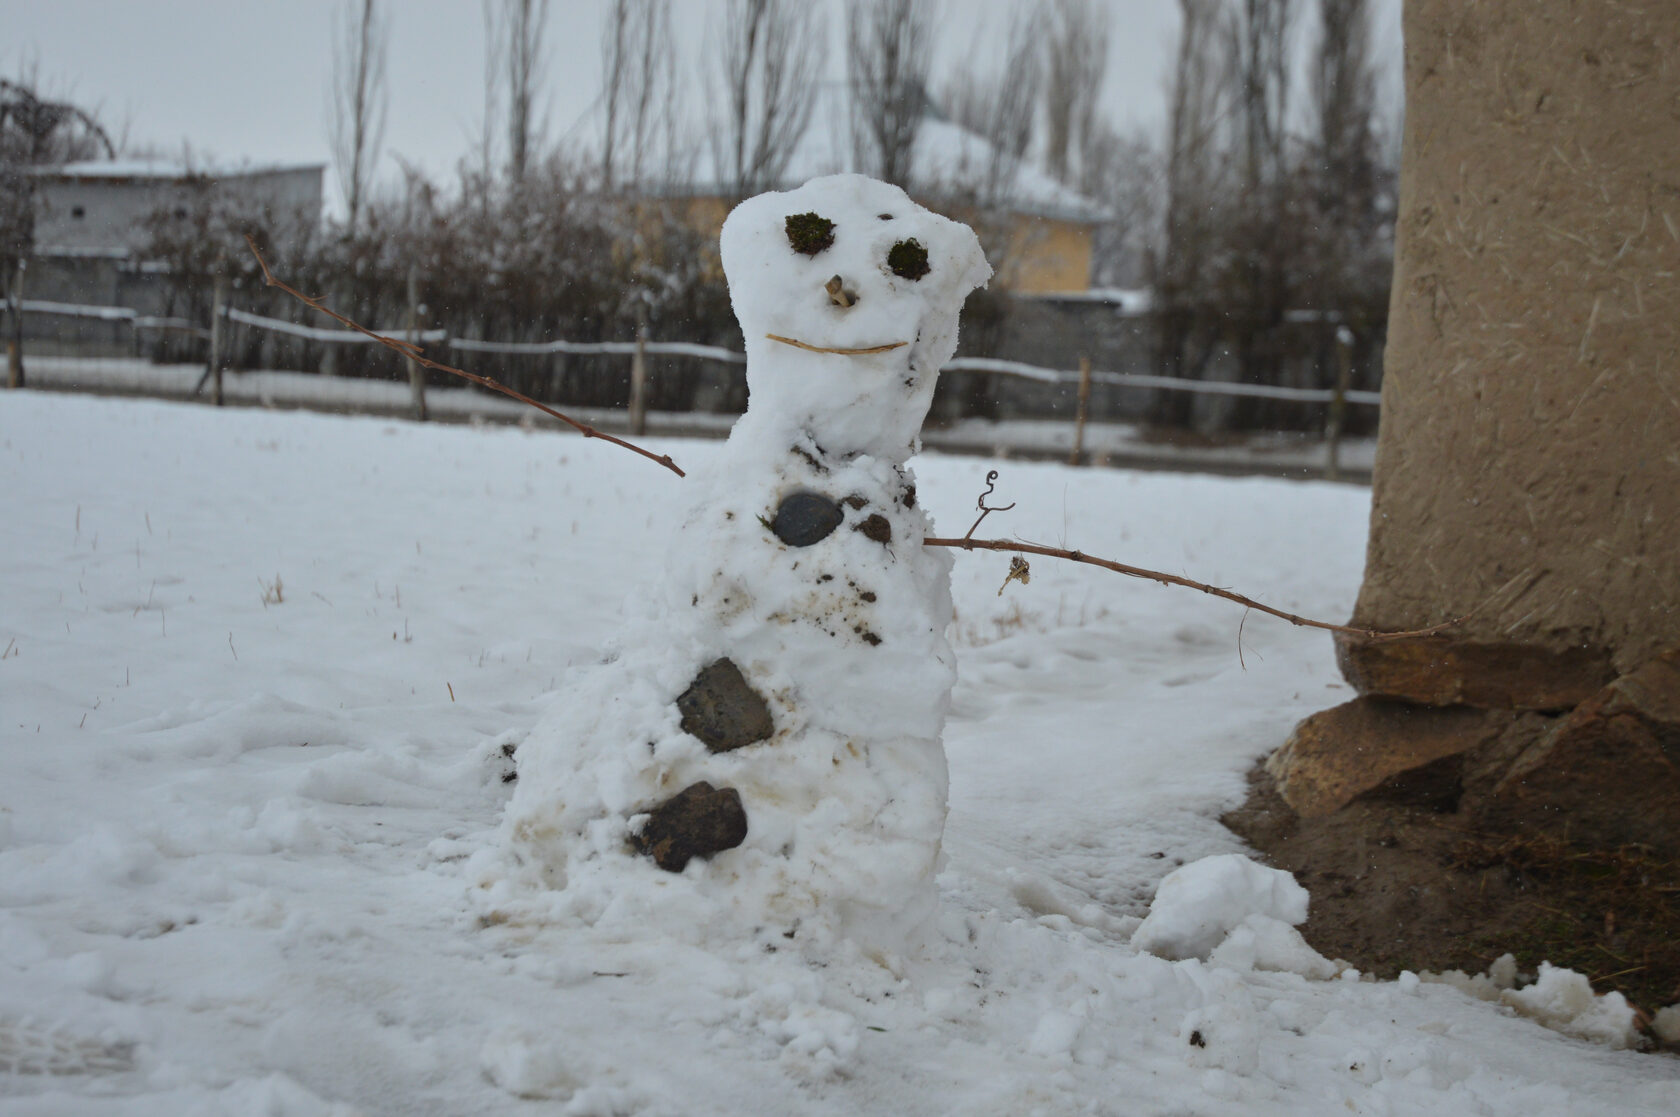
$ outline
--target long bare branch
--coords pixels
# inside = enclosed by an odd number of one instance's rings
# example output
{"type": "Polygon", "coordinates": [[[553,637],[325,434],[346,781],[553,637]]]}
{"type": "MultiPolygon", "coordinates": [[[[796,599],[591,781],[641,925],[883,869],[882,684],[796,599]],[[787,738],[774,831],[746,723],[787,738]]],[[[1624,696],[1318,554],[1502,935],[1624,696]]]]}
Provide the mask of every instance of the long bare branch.
{"type": "Polygon", "coordinates": [[[1193,589],[1224,599],[1287,621],[1291,624],[1357,636],[1376,642],[1428,637],[1440,634],[1462,623],[1469,615],[1426,628],[1406,631],[1390,632],[1314,620],[1273,608],[1240,594],[1183,577],[1103,559],[1076,551],[1008,540],[930,537],[923,540],[925,546],[1026,553],[1061,559],[1108,569],[1125,575],[1193,589]]]}
{"type": "Polygon", "coordinates": [[[559,412],[491,378],[437,362],[425,357],[417,344],[381,335],[326,306],[321,298],[304,294],[275,277],[252,238],[247,236],[247,243],[261,266],[266,284],[277,288],[350,328],[400,353],[425,367],[458,376],[527,404],[570,426],[587,438],[597,438],[624,448],[664,466],[681,477],[686,475],[668,455],[659,455],[625,440],[598,430],[559,412]]]}

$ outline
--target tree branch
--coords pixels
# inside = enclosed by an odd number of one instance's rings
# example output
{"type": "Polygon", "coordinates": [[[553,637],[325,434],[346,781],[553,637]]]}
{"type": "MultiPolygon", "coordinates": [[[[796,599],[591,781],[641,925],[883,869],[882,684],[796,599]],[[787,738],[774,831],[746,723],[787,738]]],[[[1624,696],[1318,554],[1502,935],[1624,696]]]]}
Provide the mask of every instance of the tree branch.
{"type": "Polygon", "coordinates": [[[1015,552],[1052,557],[1108,569],[1125,575],[1193,589],[1230,601],[1284,620],[1292,624],[1362,637],[1373,642],[1383,642],[1437,635],[1462,623],[1470,614],[1423,629],[1389,632],[1313,620],[1273,608],[1234,592],[1179,576],[1124,564],[1069,550],[1007,540],[984,540],[929,537],[923,540],[923,546],[1015,552]]]}
{"type": "Polygon", "coordinates": [[[425,357],[417,344],[388,337],[370,330],[326,306],[321,298],[308,296],[276,278],[251,237],[247,236],[246,241],[261,267],[266,284],[278,288],[312,308],[321,312],[350,328],[398,352],[425,367],[458,376],[527,404],[570,426],[587,438],[597,438],[632,451],[669,469],[680,477],[686,475],[668,455],[659,455],[618,437],[605,433],[569,417],[491,378],[440,363],[425,357]]]}

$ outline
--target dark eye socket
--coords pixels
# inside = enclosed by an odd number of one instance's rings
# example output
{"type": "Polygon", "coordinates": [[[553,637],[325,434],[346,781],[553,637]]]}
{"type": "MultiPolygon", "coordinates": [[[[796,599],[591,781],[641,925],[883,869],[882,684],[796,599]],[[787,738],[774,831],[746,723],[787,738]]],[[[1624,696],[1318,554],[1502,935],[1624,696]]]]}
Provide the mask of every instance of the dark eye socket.
{"type": "Polygon", "coordinates": [[[834,244],[834,222],[815,213],[811,213],[790,215],[786,218],[785,227],[787,238],[794,251],[813,257],[834,244]]]}
{"type": "Polygon", "coordinates": [[[890,270],[896,275],[912,281],[917,281],[930,272],[927,249],[914,239],[907,239],[896,243],[887,253],[887,263],[890,270]]]}

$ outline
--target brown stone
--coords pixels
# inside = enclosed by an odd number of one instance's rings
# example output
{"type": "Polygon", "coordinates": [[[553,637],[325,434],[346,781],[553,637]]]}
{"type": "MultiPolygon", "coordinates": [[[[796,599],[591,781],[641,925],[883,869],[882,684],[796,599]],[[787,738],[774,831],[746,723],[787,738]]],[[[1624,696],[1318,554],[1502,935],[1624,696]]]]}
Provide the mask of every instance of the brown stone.
{"type": "Polygon", "coordinates": [[[677,699],[682,729],[701,740],[712,753],[728,752],[770,738],[775,730],[768,703],[747,681],[737,666],[729,658],[720,658],[703,668],[689,687],[677,699]]]}
{"type": "Polygon", "coordinates": [[[1440,636],[1407,640],[1376,641],[1340,633],[1336,637],[1337,660],[1343,675],[1361,694],[1439,706],[1462,704],[1494,709],[1566,710],[1587,699],[1615,677],[1611,656],[1607,650],[1575,646],[1559,649],[1509,643],[1479,643],[1440,636]]]}
{"type": "Polygon", "coordinates": [[[1302,720],[1288,739],[1265,763],[1287,805],[1305,819],[1330,814],[1361,795],[1382,791],[1417,800],[1440,803],[1447,810],[1456,805],[1458,780],[1456,766],[1448,762],[1496,738],[1511,718],[1509,714],[1461,707],[1436,708],[1363,696],[1302,720]]]}
{"type": "Polygon", "coordinates": [[[883,544],[891,543],[891,530],[889,521],[879,513],[873,513],[853,528],[860,532],[873,541],[883,544]]]}
{"type": "Polygon", "coordinates": [[[1680,731],[1680,646],[1655,657],[1634,671],[1618,680],[1611,687],[1613,693],[1609,698],[1611,712],[1635,711],[1649,721],[1667,727],[1670,734],[1680,731]]]}
{"type": "Polygon", "coordinates": [[[681,872],[692,858],[708,859],[717,853],[739,846],[748,834],[748,822],[738,791],[732,788],[718,789],[706,781],[691,785],[651,811],[646,824],[631,840],[639,852],[651,857],[660,868],[673,872],[681,872]]]}
{"type": "Polygon", "coordinates": [[[1513,757],[1487,794],[1467,803],[1485,828],[1516,833],[1549,835],[1583,847],[1610,848],[1632,843],[1649,846],[1663,853],[1680,852],[1680,708],[1680,657],[1670,652],[1617,681],[1558,720],[1513,757]]]}

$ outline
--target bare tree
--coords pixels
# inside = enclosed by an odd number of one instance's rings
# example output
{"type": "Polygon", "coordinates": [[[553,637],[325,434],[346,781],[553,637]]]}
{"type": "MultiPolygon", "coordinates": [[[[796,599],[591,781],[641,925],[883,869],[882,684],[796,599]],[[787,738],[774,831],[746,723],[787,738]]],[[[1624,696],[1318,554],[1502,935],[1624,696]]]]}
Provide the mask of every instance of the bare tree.
{"type": "MultiPolygon", "coordinates": [[[[1228,315],[1230,340],[1241,380],[1251,383],[1282,383],[1282,325],[1299,295],[1300,263],[1305,241],[1298,231],[1306,214],[1298,211],[1302,198],[1292,171],[1288,123],[1294,0],[1239,0],[1227,23],[1229,59],[1237,83],[1235,153],[1240,204],[1229,207],[1227,221],[1230,251],[1220,297],[1228,315]]],[[[1234,425],[1261,425],[1280,411],[1277,402],[1246,397],[1236,401],[1230,412],[1234,425]]]]}
{"type": "Polygon", "coordinates": [[[603,34],[604,74],[603,102],[605,115],[602,158],[602,183],[610,191],[617,181],[642,184],[649,173],[649,160],[671,158],[676,118],[676,52],[671,38],[669,0],[613,0],[603,34]]]}
{"type": "Polygon", "coordinates": [[[1315,121],[1311,167],[1316,207],[1321,216],[1319,258],[1316,269],[1328,293],[1358,288],[1361,262],[1369,257],[1379,216],[1377,212],[1381,173],[1375,119],[1375,76],[1370,55],[1370,14],[1367,0],[1319,0],[1321,34],[1313,61],[1310,90],[1315,121]]]}
{"type": "Polygon", "coordinates": [[[730,0],[725,17],[714,80],[719,116],[713,120],[713,151],[717,174],[739,195],[754,194],[774,185],[783,174],[808,125],[815,104],[826,43],[825,25],[818,20],[823,11],[792,0],[730,0]]]}
{"type": "Polygon", "coordinates": [[[33,253],[37,210],[36,181],[41,169],[103,155],[114,158],[116,148],[94,114],[67,101],[54,100],[37,94],[39,82],[29,74],[16,83],[0,79],[0,292],[11,323],[8,341],[8,385],[22,388],[25,378],[22,349],[22,299],[28,260],[33,253]]]}
{"type": "MultiPolygon", "coordinates": [[[[1216,209],[1225,170],[1218,140],[1230,92],[1220,33],[1221,0],[1179,0],[1181,23],[1174,68],[1169,78],[1164,184],[1164,216],[1161,253],[1154,269],[1158,328],[1157,367],[1160,375],[1199,380],[1212,353],[1212,344],[1196,337],[1204,316],[1200,313],[1218,254],[1216,209]]],[[[1159,392],[1150,412],[1153,423],[1183,427],[1189,421],[1191,397],[1186,392],[1159,392]]]]}
{"type": "Polygon", "coordinates": [[[480,0],[484,35],[484,50],[482,76],[483,92],[483,115],[476,139],[476,166],[469,168],[465,161],[459,166],[464,188],[469,178],[477,184],[474,194],[484,205],[488,205],[487,188],[496,179],[498,140],[501,130],[501,79],[505,46],[500,28],[501,0],[480,0]]]}
{"type": "Polygon", "coordinates": [[[543,80],[542,51],[548,11],[548,0],[504,0],[503,25],[508,102],[508,173],[511,183],[523,182],[534,157],[534,149],[540,145],[544,122],[539,118],[537,104],[543,80]]]}
{"type": "Polygon", "coordinates": [[[984,27],[976,32],[974,50],[940,86],[940,103],[949,117],[962,127],[989,140],[989,161],[978,192],[982,198],[1003,201],[1002,194],[1013,186],[1016,171],[1031,146],[1043,75],[1042,14],[1038,6],[1029,5],[1016,8],[1005,41],[1008,47],[997,68],[983,71],[971,62],[978,53],[984,27]]]}
{"type": "MultiPolygon", "coordinates": [[[[1311,65],[1309,90],[1313,127],[1300,175],[1313,230],[1302,280],[1303,300],[1322,313],[1319,368],[1336,371],[1334,382],[1344,387],[1380,387],[1382,337],[1385,331],[1392,274],[1391,227],[1386,217],[1392,212],[1397,175],[1393,164],[1385,161],[1377,119],[1376,77],[1372,57],[1370,7],[1367,0],[1318,0],[1320,35],[1311,65]]],[[[1325,375],[1320,386],[1333,382],[1325,375]]]]}
{"type": "Polygon", "coordinates": [[[358,225],[382,146],[386,106],[385,65],[389,29],[374,0],[355,0],[341,9],[340,26],[333,42],[333,72],[330,128],[335,167],[348,211],[347,225],[353,231],[358,225]]]}
{"type": "Polygon", "coordinates": [[[1051,174],[1064,183],[1072,183],[1078,178],[1098,123],[1097,109],[1107,68],[1109,28],[1106,9],[1100,9],[1090,0],[1055,0],[1045,41],[1047,62],[1045,86],[1045,163],[1051,174]]]}
{"type": "Polygon", "coordinates": [[[1142,131],[1124,135],[1105,120],[1099,121],[1086,147],[1076,187],[1081,194],[1100,203],[1106,215],[1093,234],[1092,282],[1100,286],[1140,286],[1148,283],[1151,261],[1160,257],[1159,238],[1164,189],[1161,160],[1154,143],[1142,131]]]}
{"type": "Polygon", "coordinates": [[[1227,24],[1230,56],[1239,84],[1237,110],[1240,119],[1239,150],[1243,187],[1253,192],[1278,181],[1287,171],[1286,129],[1290,86],[1290,38],[1295,11],[1294,0],[1240,0],[1227,24]]]}
{"type": "Polygon", "coordinates": [[[910,187],[914,144],[926,107],[934,12],[931,0],[876,0],[847,9],[847,65],[851,100],[852,147],[857,170],[903,187],[910,187]]]}

